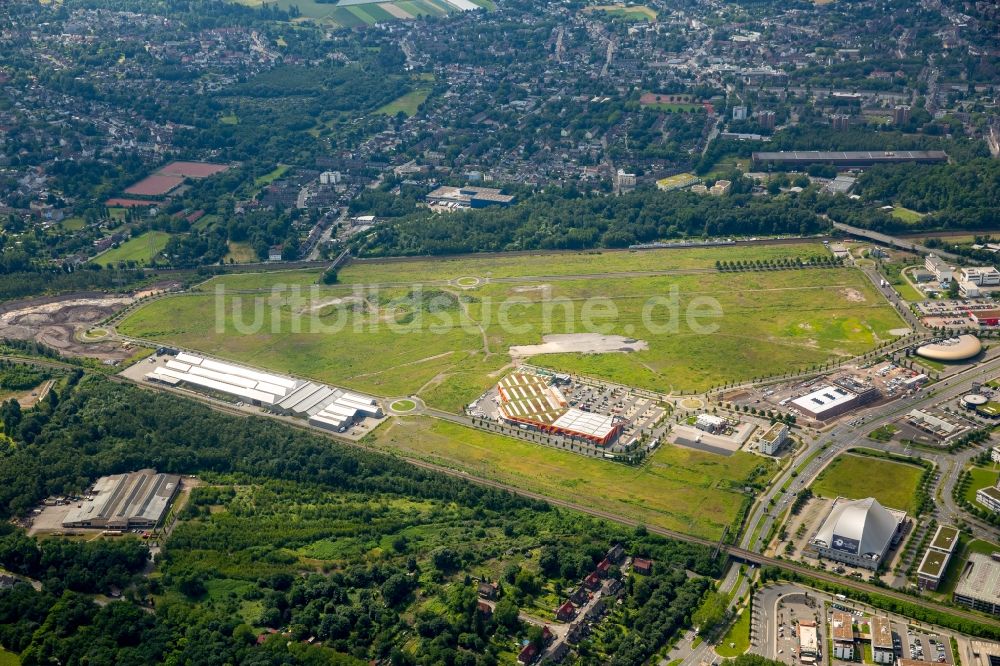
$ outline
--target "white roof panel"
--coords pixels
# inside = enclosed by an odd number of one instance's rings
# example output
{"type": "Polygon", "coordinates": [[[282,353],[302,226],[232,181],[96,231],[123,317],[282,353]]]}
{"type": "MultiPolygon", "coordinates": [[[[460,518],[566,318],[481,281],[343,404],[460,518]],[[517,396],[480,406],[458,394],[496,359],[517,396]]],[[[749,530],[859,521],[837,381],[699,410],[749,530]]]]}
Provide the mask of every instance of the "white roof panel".
{"type": "Polygon", "coordinates": [[[177,360],[187,364],[194,365],[200,365],[204,359],[200,357],[189,354],[185,352],[180,352],[182,353],[177,354],[176,359],[177,360]]]}

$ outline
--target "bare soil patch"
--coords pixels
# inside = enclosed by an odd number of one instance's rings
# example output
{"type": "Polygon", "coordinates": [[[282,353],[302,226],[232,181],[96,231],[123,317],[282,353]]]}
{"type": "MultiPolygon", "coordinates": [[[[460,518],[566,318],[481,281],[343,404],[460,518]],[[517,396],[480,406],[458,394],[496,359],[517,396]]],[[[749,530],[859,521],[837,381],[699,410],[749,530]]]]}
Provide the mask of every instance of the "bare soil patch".
{"type": "Polygon", "coordinates": [[[519,345],[510,347],[509,352],[512,357],[522,358],[544,354],[569,353],[608,353],[642,351],[648,349],[648,342],[617,335],[606,335],[590,333],[580,333],[578,334],[553,334],[543,336],[543,343],[538,345],[519,345]]]}

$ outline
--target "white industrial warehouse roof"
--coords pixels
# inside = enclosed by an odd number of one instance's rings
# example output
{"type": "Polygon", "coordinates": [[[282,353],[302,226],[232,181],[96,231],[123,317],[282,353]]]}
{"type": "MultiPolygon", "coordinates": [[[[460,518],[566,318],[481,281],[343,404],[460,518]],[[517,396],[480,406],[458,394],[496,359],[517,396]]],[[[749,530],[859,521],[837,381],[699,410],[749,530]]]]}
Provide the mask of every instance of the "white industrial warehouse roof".
{"type": "Polygon", "coordinates": [[[873,498],[858,500],[845,500],[841,498],[836,501],[832,510],[813,540],[816,544],[835,550],[860,556],[881,557],[886,551],[899,523],[906,514],[899,512],[890,512],[873,498]]]}
{"type": "Polygon", "coordinates": [[[810,412],[818,415],[853,399],[857,396],[844,388],[826,385],[806,395],[792,401],[793,404],[810,412]]]}
{"type": "Polygon", "coordinates": [[[339,426],[354,419],[360,413],[378,418],[383,416],[375,398],[319,384],[255,370],[182,352],[145,376],[149,380],[154,380],[173,385],[183,382],[199,387],[215,390],[268,406],[273,406],[330,425],[339,426]]]}
{"type": "Polygon", "coordinates": [[[588,412],[575,408],[571,408],[553,422],[552,426],[576,433],[599,438],[605,437],[611,433],[615,425],[613,416],[588,412]]]}

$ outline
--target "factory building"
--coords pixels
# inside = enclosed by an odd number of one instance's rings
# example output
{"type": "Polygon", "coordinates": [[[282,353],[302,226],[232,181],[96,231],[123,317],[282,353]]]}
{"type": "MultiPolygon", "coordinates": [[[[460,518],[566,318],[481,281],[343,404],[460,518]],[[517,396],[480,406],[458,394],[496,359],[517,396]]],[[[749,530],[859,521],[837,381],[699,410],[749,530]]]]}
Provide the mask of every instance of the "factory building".
{"type": "Polygon", "coordinates": [[[948,160],[947,154],[942,151],[918,151],[899,150],[895,151],[803,151],[757,152],[752,153],[752,163],[754,168],[778,167],[804,167],[813,164],[829,164],[839,168],[868,167],[884,163],[942,163],[948,160]]]}
{"type": "Polygon", "coordinates": [[[373,398],[320,384],[259,371],[186,353],[180,353],[175,357],[145,376],[147,380],[174,386],[183,385],[196,389],[219,393],[244,400],[251,404],[264,407],[276,413],[306,418],[312,425],[341,433],[364,417],[381,418],[385,415],[373,398]]]}
{"type": "Polygon", "coordinates": [[[918,585],[921,589],[936,590],[943,578],[957,542],[959,533],[956,528],[944,525],[939,525],[936,532],[922,559],[917,572],[918,580],[918,585]]]}
{"type": "Polygon", "coordinates": [[[873,498],[854,500],[837,498],[828,516],[810,542],[821,557],[840,562],[873,570],[877,570],[891,547],[899,542],[906,517],[906,512],[883,507],[873,498]]]}
{"type": "Polygon", "coordinates": [[[783,423],[775,423],[759,438],[759,449],[761,453],[768,455],[775,455],[782,447],[788,438],[788,426],[783,423]]]}
{"type": "Polygon", "coordinates": [[[981,553],[972,553],[965,564],[954,592],[953,597],[955,603],[995,615],[1000,615],[1000,563],[997,559],[1000,555],[994,552],[991,556],[981,553]]]}
{"type": "Polygon", "coordinates": [[[63,527],[123,530],[137,528],[154,528],[164,516],[170,503],[180,486],[180,476],[158,473],[148,468],[131,473],[102,477],[95,483],[91,494],[68,512],[62,523],[63,527]]]}
{"type": "Polygon", "coordinates": [[[472,208],[478,209],[494,205],[503,206],[515,204],[516,196],[503,194],[501,189],[473,186],[467,186],[461,187],[441,186],[426,195],[426,200],[429,205],[436,210],[456,210],[472,208]]]}

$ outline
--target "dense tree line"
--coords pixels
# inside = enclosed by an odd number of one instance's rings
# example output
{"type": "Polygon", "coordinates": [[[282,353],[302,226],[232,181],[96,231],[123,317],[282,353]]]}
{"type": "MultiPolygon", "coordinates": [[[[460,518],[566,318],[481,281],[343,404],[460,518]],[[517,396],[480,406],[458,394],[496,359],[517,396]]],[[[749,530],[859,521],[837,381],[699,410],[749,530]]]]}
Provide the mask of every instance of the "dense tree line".
{"type": "Polygon", "coordinates": [[[641,664],[687,623],[709,583],[704,577],[688,579],[682,568],[714,576],[719,570],[708,549],[549,509],[547,505],[423,470],[382,455],[332,445],[328,439],[261,418],[235,418],[173,395],[151,392],[76,372],[65,381],[61,396],[14,419],[4,412],[4,428],[17,444],[0,452],[0,518],[22,514],[46,495],[79,492],[100,475],[145,467],[208,476],[215,484],[194,490],[181,522],[163,548],[160,577],[146,579],[136,575],[146,563],[147,547],[136,539],[84,543],[57,539],[35,540],[8,526],[0,534],[0,565],[43,582],[40,592],[23,583],[0,595],[0,643],[21,654],[23,664],[72,663],[362,663],[376,657],[398,664],[496,664],[498,648],[521,640],[541,641],[541,634],[518,620],[518,611],[546,589],[560,592],[593,569],[611,543],[623,542],[628,551],[657,561],[656,575],[628,582],[624,622],[635,631],[613,632],[593,645],[588,664],[612,654],[616,664],[641,664]],[[540,550],[538,565],[509,563],[497,583],[500,597],[491,616],[481,613],[469,571],[532,549],[540,550]],[[106,591],[123,588],[125,600],[99,608],[82,594],[106,591]],[[322,574],[308,564],[306,577],[297,553],[326,559],[322,574]],[[259,646],[254,625],[280,632],[259,646]],[[441,606],[425,607],[420,599],[439,598],[441,606]],[[309,637],[324,643],[322,648],[308,645],[309,637]],[[380,557],[360,557],[376,547],[380,557]],[[148,599],[159,596],[154,612],[148,599]]]}
{"type": "Polygon", "coordinates": [[[896,228],[911,230],[945,228],[988,229],[1000,225],[996,202],[1000,200],[1000,163],[991,158],[980,158],[963,163],[940,165],[923,165],[913,164],[872,167],[859,177],[856,190],[866,201],[898,204],[928,215],[915,222],[895,221],[896,228]]]}
{"type": "Polygon", "coordinates": [[[532,196],[512,207],[438,214],[423,211],[390,221],[376,228],[373,235],[354,241],[359,254],[375,256],[433,254],[543,249],[580,249],[600,247],[626,247],[633,244],[690,236],[812,234],[825,230],[829,225],[811,210],[808,198],[762,199],[744,195],[703,197],[687,192],[664,193],[650,190],[641,190],[616,197],[580,194],[574,190],[549,190],[532,196]]]}

